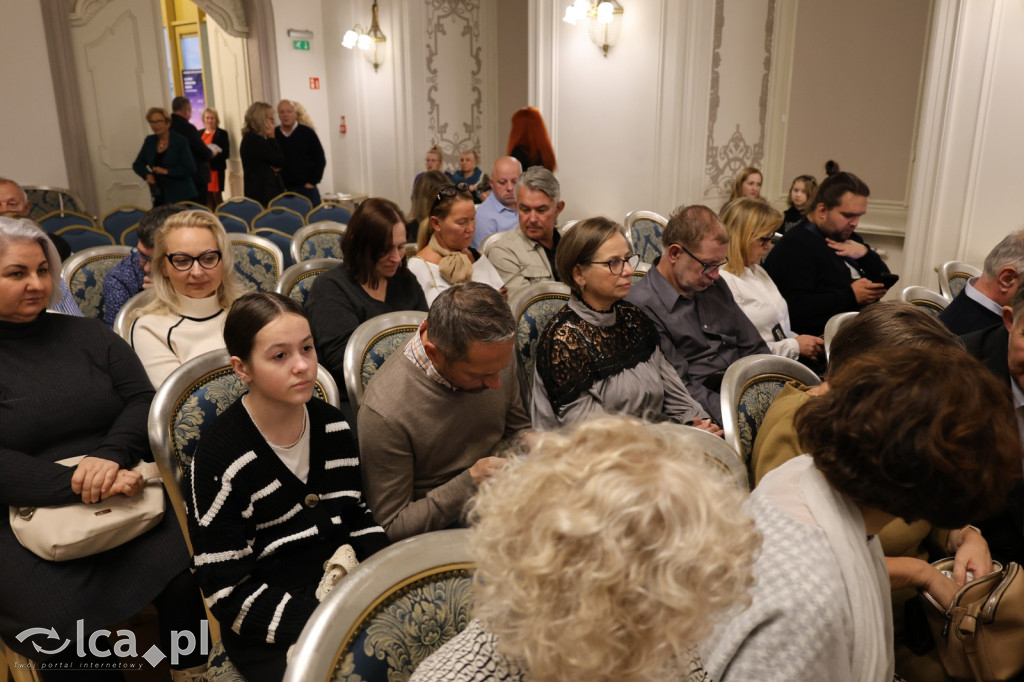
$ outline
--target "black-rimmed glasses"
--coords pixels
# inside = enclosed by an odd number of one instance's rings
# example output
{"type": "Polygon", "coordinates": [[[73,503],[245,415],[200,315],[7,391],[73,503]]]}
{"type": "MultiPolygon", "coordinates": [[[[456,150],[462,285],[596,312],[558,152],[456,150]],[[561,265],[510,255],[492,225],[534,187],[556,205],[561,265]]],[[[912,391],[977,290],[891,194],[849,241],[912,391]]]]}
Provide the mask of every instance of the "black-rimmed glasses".
{"type": "Polygon", "coordinates": [[[679,243],[680,247],[685,253],[702,266],[701,275],[706,276],[715,271],[718,270],[728,264],[729,260],[728,258],[718,263],[710,264],[704,262],[695,256],[679,243]]]}
{"type": "Polygon", "coordinates": [[[583,264],[594,265],[605,265],[608,267],[610,274],[618,276],[624,272],[625,266],[628,263],[631,269],[635,270],[641,260],[639,254],[632,254],[622,258],[617,257],[606,261],[587,261],[583,264]]]}
{"type": "Polygon", "coordinates": [[[173,268],[180,271],[189,271],[197,261],[203,269],[213,269],[221,262],[222,254],[220,250],[209,250],[203,252],[197,256],[193,256],[179,252],[172,253],[167,255],[167,259],[173,268]]]}
{"type": "Polygon", "coordinates": [[[752,240],[758,242],[762,247],[766,247],[771,244],[774,234],[769,236],[754,238],[756,239],[752,240]]]}
{"type": "Polygon", "coordinates": [[[468,192],[469,187],[465,182],[461,182],[454,185],[446,185],[441,188],[435,198],[430,209],[431,213],[435,210],[440,203],[446,198],[451,198],[455,197],[461,192],[468,192]]]}
{"type": "Polygon", "coordinates": [[[132,251],[137,255],[140,262],[142,264],[150,263],[152,260],[152,256],[146,255],[136,247],[132,251]]]}

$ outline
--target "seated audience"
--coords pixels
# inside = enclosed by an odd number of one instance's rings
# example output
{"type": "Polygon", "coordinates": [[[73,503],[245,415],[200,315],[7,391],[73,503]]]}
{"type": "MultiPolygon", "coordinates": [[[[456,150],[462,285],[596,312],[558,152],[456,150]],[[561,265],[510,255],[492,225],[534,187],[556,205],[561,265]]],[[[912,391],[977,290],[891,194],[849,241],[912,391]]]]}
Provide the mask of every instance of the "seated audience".
{"type": "Polygon", "coordinates": [[[392,540],[459,525],[465,504],[481,482],[501,469],[505,461],[497,456],[507,449],[506,442],[531,426],[523,406],[516,371],[514,341],[516,327],[507,303],[492,286],[471,282],[444,290],[433,304],[427,318],[402,351],[391,355],[369,382],[358,415],[358,437],[363,459],[363,479],[369,506],[392,540]]]}
{"type": "Polygon", "coordinates": [[[476,565],[474,621],[418,667],[412,682],[471,682],[483,680],[585,682],[596,680],[677,680],[706,682],[708,678],[693,647],[708,634],[729,607],[747,605],[753,581],[750,570],[759,541],[742,509],[740,492],[705,464],[698,444],[630,419],[605,417],[579,424],[575,430],[544,434],[531,452],[484,486],[472,503],[469,549],[476,565]]]}
{"type": "MultiPolygon", "coordinates": [[[[141,364],[129,347],[98,320],[49,313],[45,310],[58,294],[53,281],[61,266],[55,248],[37,224],[25,219],[0,218],[0,410],[0,501],[6,507],[45,507],[94,502],[117,495],[136,496],[146,483],[132,467],[151,456],[146,423],[154,390],[141,364]],[[84,455],[76,466],[57,464],[60,460],[84,455]]],[[[37,663],[48,663],[52,669],[38,671],[42,679],[121,679],[121,671],[82,671],[82,667],[101,665],[111,659],[75,655],[88,644],[80,635],[112,628],[153,602],[159,611],[161,638],[169,643],[173,629],[200,637],[205,619],[199,588],[189,569],[189,553],[175,516],[169,509],[155,527],[116,548],[70,561],[46,561],[21,545],[6,522],[0,529],[0,633],[6,645],[37,663]],[[23,636],[44,627],[54,634],[23,636]],[[68,644],[52,655],[62,641],[68,644]]],[[[176,680],[198,680],[205,669],[207,642],[198,641],[194,652],[172,663],[176,680]]]]}
{"type": "MultiPolygon", "coordinates": [[[[844,682],[893,680],[894,658],[890,585],[877,534],[897,517],[919,519],[953,529],[995,510],[1020,474],[1021,450],[1009,401],[982,365],[958,348],[930,347],[880,347],[850,359],[829,376],[830,390],[804,405],[796,415],[796,431],[805,452],[768,474],[751,494],[747,506],[764,540],[756,565],[752,605],[723,624],[701,649],[707,670],[715,680],[816,681],[844,682]]],[[[949,604],[957,585],[934,570],[926,587],[940,603],[949,604]]],[[[966,566],[980,576],[991,568],[986,555],[966,566]]]]}
{"type": "Polygon", "coordinates": [[[766,258],[765,267],[788,304],[793,330],[800,334],[822,335],[826,322],[837,313],[856,311],[881,299],[887,290],[881,279],[890,272],[882,260],[855,232],[861,217],[866,213],[870,191],[867,185],[852,173],[840,172],[837,165],[829,161],[829,175],[818,188],[813,207],[807,212],[805,220],[787,232],[766,258]]]}
{"type": "Polygon", "coordinates": [[[637,307],[625,301],[639,257],[631,252],[622,227],[607,218],[592,218],[578,222],[562,241],[555,259],[561,279],[573,292],[567,305],[557,313],[540,337],[533,385],[532,418],[534,428],[550,429],[559,425],[584,420],[601,412],[618,413],[658,420],[666,418],[721,433],[709,420],[707,412],[689,395],[679,377],[660,350],[658,333],[650,319],[637,307]]]}
{"type": "Polygon", "coordinates": [[[284,295],[263,292],[245,295],[236,301],[228,314],[223,337],[236,375],[248,385],[248,392],[224,411],[203,434],[191,467],[190,533],[195,553],[194,562],[211,610],[221,623],[224,648],[232,662],[250,682],[282,680],[288,648],[294,643],[319,602],[317,593],[326,561],[347,544],[360,562],[389,543],[362,500],[359,454],[341,412],[313,396],[318,362],[308,321],[298,304],[284,295]]]}
{"type": "Polygon", "coordinates": [[[763,181],[763,176],[761,172],[757,167],[749,166],[742,169],[736,176],[732,185],[730,195],[727,203],[742,197],[757,199],[764,201],[761,195],[761,189],[763,181]]]}
{"type": "Polygon", "coordinates": [[[352,217],[341,240],[343,264],[316,277],[306,304],[320,361],[330,372],[343,393],[345,389],[343,366],[345,351],[352,332],[366,320],[390,312],[408,310],[428,311],[422,288],[405,265],[405,224],[397,205],[383,198],[370,198],[360,203],[352,217]]]}
{"type": "Polygon", "coordinates": [[[716,215],[708,207],[695,205],[676,209],[670,217],[662,235],[663,254],[654,268],[632,288],[627,300],[643,310],[653,321],[658,331],[662,351],[683,381],[688,391],[718,423],[722,423],[720,388],[725,371],[733,362],[748,355],[769,353],[769,349],[754,326],[736,303],[727,284],[720,279],[720,271],[729,261],[726,256],[729,234],[716,215]]]}
{"type": "Polygon", "coordinates": [[[154,386],[159,386],[173,370],[185,362],[206,352],[224,348],[222,334],[226,311],[237,296],[237,286],[234,281],[232,250],[224,228],[214,215],[203,209],[178,213],[168,218],[155,233],[153,259],[156,265],[151,271],[154,295],[153,301],[140,310],[131,328],[130,341],[141,359],[154,386]]]}
{"type": "Polygon", "coordinates": [[[1004,306],[1009,306],[1019,286],[1020,279],[1024,274],[1024,230],[1018,230],[1004,237],[986,256],[981,276],[970,279],[964,288],[938,316],[954,334],[963,335],[1001,324],[1004,306]]]}
{"type": "Polygon", "coordinates": [[[409,262],[408,266],[422,287],[428,304],[432,303],[437,296],[452,285],[473,281],[485,283],[498,290],[503,288],[502,278],[488,259],[470,247],[475,228],[475,208],[472,197],[464,188],[449,184],[439,188],[431,207],[429,220],[425,227],[427,231],[427,243],[409,262]]]}
{"type": "Polygon", "coordinates": [[[813,204],[817,189],[817,179],[811,175],[799,175],[792,182],[788,195],[788,202],[789,206],[783,215],[783,223],[779,231],[784,234],[791,228],[803,221],[806,213],[813,204]]]}
{"type": "Polygon", "coordinates": [[[475,197],[483,176],[482,171],[479,167],[479,153],[474,149],[459,152],[459,170],[453,172],[449,174],[452,183],[455,184],[465,183],[470,191],[475,197]]]}
{"type": "MultiPolygon", "coordinates": [[[[750,464],[755,485],[767,474],[805,451],[799,443],[795,426],[795,415],[800,407],[829,390],[829,378],[852,359],[864,353],[891,346],[905,346],[913,348],[942,348],[956,350],[962,346],[933,316],[909,304],[897,302],[882,302],[865,310],[844,325],[833,339],[827,380],[817,387],[799,388],[794,384],[786,385],[768,410],[757,433],[750,464]]],[[[887,525],[879,535],[893,589],[892,594],[897,672],[915,680],[946,680],[936,654],[919,655],[912,652],[907,643],[910,618],[914,618],[914,605],[917,587],[926,587],[938,578],[938,573],[928,562],[930,555],[957,556],[956,578],[961,584],[968,564],[987,566],[990,549],[984,538],[969,526],[953,532],[943,528],[933,528],[926,521],[897,519],[887,525]]]]}
{"type": "Polygon", "coordinates": [[[560,234],[556,228],[558,217],[565,205],[560,199],[560,185],[554,174],[542,167],[535,167],[527,170],[520,176],[516,188],[516,205],[518,210],[519,228],[511,230],[494,244],[488,252],[511,297],[533,282],[558,280],[555,256],[560,234]]]}
{"type": "Polygon", "coordinates": [[[135,230],[138,242],[132,252],[111,269],[103,280],[102,295],[103,321],[112,326],[120,310],[129,299],[152,286],[151,270],[154,253],[154,235],[167,218],[186,209],[178,204],[165,204],[149,210],[141,219],[135,230]]]}
{"type": "Polygon", "coordinates": [[[810,362],[816,361],[823,354],[823,338],[810,335],[798,335],[791,330],[788,306],[770,277],[760,263],[771,248],[771,240],[782,221],[781,214],[764,201],[744,197],[730,202],[723,209],[720,217],[729,233],[728,262],[719,272],[728,286],[736,302],[753,324],[773,354],[795,359],[803,358],[810,362]]]}
{"type": "Polygon", "coordinates": [[[490,235],[500,232],[505,232],[515,229],[519,226],[519,217],[516,205],[516,185],[522,172],[518,160],[505,156],[495,161],[488,179],[491,192],[476,209],[476,228],[471,246],[476,249],[481,250],[484,242],[490,235]]]}

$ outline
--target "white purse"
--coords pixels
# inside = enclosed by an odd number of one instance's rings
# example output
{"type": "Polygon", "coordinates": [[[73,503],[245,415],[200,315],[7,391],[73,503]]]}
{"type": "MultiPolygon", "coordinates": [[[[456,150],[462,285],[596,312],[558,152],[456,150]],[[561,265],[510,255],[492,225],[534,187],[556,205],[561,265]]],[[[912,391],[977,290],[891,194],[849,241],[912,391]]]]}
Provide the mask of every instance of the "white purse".
{"type": "MultiPolygon", "coordinates": [[[[125,543],[144,533],[159,523],[165,511],[164,491],[156,464],[151,462],[141,462],[132,470],[141,474],[145,481],[143,491],[133,496],[115,495],[94,504],[78,502],[53,507],[10,507],[10,526],[20,544],[41,558],[52,561],[65,561],[97,554],[125,543]]],[[[56,462],[74,468],[84,455],[56,462]]]]}

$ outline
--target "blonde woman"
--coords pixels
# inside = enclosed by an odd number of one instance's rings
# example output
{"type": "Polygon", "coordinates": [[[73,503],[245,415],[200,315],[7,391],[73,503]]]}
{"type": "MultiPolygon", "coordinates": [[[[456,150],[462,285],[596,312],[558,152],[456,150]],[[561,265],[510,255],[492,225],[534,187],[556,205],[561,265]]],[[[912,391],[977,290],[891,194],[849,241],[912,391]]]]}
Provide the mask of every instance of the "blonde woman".
{"type": "Polygon", "coordinates": [[[722,210],[720,217],[729,232],[728,263],[720,271],[736,302],[751,321],[774,354],[794,359],[803,358],[809,361],[815,361],[822,357],[824,339],[810,335],[798,335],[791,330],[788,306],[771,278],[760,264],[770,249],[772,237],[782,223],[782,214],[762,200],[744,197],[729,202],[722,210]]]}
{"type": "Polygon", "coordinates": [[[243,167],[244,183],[244,195],[259,202],[265,206],[273,198],[284,191],[281,170],[285,162],[285,157],[275,137],[274,110],[270,104],[263,102],[255,102],[247,110],[244,117],[243,136],[240,144],[239,151],[243,167]]]}
{"type": "Polygon", "coordinates": [[[751,520],[741,512],[742,494],[704,463],[704,455],[692,440],[628,417],[603,417],[579,424],[575,429],[544,433],[529,454],[483,485],[472,505],[469,547],[476,564],[475,617],[465,630],[422,663],[411,682],[507,680],[574,681],[708,680],[692,647],[709,634],[726,608],[748,604],[754,554],[760,544],[751,520]]]}
{"type": "Polygon", "coordinates": [[[226,311],[239,293],[233,278],[232,250],[224,228],[214,215],[204,210],[192,210],[172,215],[155,234],[152,272],[154,300],[141,311],[131,327],[130,342],[142,361],[153,384],[158,387],[173,370],[188,360],[209,351],[224,348],[222,334],[226,311]]]}

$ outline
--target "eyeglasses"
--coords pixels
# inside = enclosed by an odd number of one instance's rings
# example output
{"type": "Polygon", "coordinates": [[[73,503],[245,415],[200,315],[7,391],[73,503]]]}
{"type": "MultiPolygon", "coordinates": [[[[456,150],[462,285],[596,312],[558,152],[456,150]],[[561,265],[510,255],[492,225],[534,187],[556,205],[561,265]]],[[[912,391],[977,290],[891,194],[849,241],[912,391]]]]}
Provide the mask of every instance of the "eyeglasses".
{"type": "Polygon", "coordinates": [[[139,260],[143,265],[152,261],[152,257],[141,252],[137,247],[132,250],[138,257],[139,260]]]}
{"type": "Polygon", "coordinates": [[[763,247],[768,246],[771,242],[775,234],[767,236],[756,238],[752,241],[760,242],[758,243],[763,247]]]}
{"type": "Polygon", "coordinates": [[[635,270],[641,260],[639,254],[632,254],[622,258],[617,257],[606,261],[587,261],[582,264],[595,265],[606,265],[611,275],[620,275],[624,272],[625,266],[628,263],[631,269],[635,270]]]}
{"type": "Polygon", "coordinates": [[[468,192],[469,186],[465,182],[461,182],[454,185],[446,185],[441,188],[432,204],[430,211],[432,213],[445,198],[451,198],[455,197],[461,192],[468,192]]]}
{"type": "Polygon", "coordinates": [[[703,262],[680,244],[678,245],[685,253],[702,266],[701,275],[706,276],[713,272],[718,270],[728,264],[729,260],[728,258],[719,263],[711,264],[703,262]]]}
{"type": "Polygon", "coordinates": [[[152,125],[153,124],[166,123],[168,122],[164,119],[150,119],[152,120],[147,120],[148,123],[152,125]]]}
{"type": "Polygon", "coordinates": [[[221,262],[222,254],[220,250],[210,250],[203,252],[197,256],[192,256],[188,254],[178,252],[169,254],[166,256],[172,267],[180,271],[189,271],[197,261],[203,269],[209,270],[215,268],[221,262]]]}

